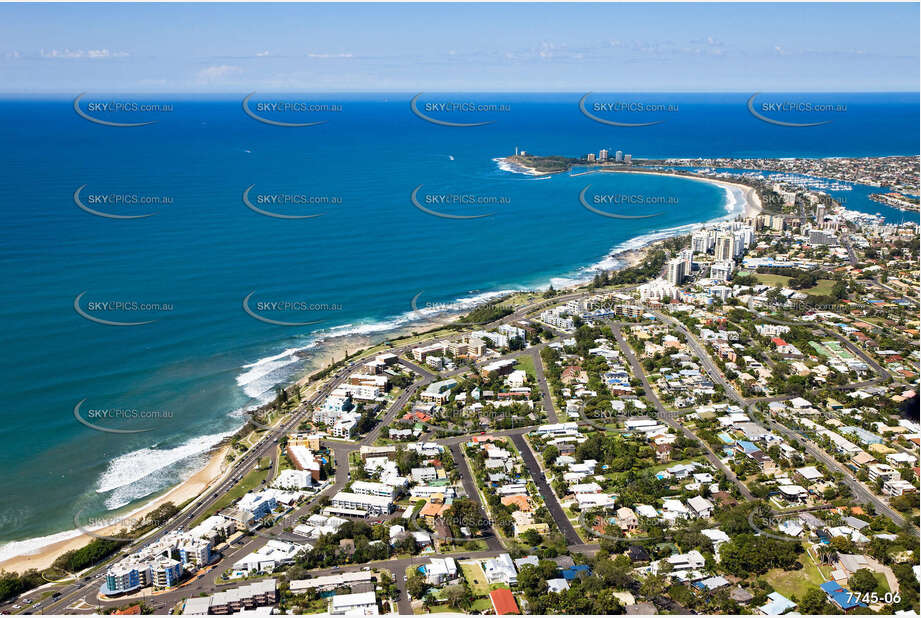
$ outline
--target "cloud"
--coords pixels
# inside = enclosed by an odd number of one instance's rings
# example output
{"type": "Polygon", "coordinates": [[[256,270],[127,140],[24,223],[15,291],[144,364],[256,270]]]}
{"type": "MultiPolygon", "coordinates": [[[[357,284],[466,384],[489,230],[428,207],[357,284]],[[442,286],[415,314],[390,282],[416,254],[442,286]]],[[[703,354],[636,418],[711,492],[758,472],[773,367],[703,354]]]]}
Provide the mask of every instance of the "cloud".
{"type": "Polygon", "coordinates": [[[8,51],[3,54],[3,57],[7,59],[18,59],[22,57],[22,53],[17,50],[11,50],[13,51],[8,51]]]}
{"type": "Polygon", "coordinates": [[[106,48],[85,50],[80,49],[72,50],[67,48],[61,49],[54,48],[49,50],[40,49],[40,57],[48,59],[99,59],[118,58],[130,56],[127,52],[117,51],[112,51],[106,48]]]}
{"type": "Polygon", "coordinates": [[[724,46],[724,43],[718,39],[712,36],[708,36],[702,39],[696,39],[689,42],[695,45],[707,45],[709,46],[720,47],[724,46]]]}
{"type": "Polygon", "coordinates": [[[352,58],[354,54],[348,53],[308,53],[307,56],[309,58],[321,59],[344,58],[352,58]]]}
{"type": "Polygon", "coordinates": [[[255,53],[256,57],[266,57],[270,55],[270,52],[268,51],[263,51],[255,53]]]}
{"type": "Polygon", "coordinates": [[[231,65],[223,65],[215,65],[207,67],[199,71],[197,75],[197,81],[200,83],[212,83],[220,81],[241,71],[240,67],[231,65]]]}

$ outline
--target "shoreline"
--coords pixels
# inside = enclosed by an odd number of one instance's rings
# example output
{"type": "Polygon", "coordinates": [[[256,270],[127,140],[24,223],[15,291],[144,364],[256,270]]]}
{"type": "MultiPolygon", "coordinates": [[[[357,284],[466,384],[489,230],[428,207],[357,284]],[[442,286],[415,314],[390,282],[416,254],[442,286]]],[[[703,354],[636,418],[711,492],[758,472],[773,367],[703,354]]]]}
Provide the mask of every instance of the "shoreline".
{"type": "Polygon", "coordinates": [[[742,212],[735,215],[747,218],[757,216],[763,212],[763,207],[760,198],[754,188],[746,185],[725,180],[703,176],[665,172],[653,170],[612,170],[608,171],[602,170],[597,173],[645,174],[650,175],[668,176],[704,182],[724,188],[734,188],[742,191],[745,202],[742,212]]]}
{"type": "MultiPolygon", "coordinates": [[[[745,204],[740,215],[746,218],[756,216],[763,212],[763,206],[757,192],[750,186],[717,178],[691,174],[682,174],[657,170],[636,168],[626,169],[610,168],[612,169],[597,169],[582,173],[588,175],[599,173],[610,174],[641,174],[676,177],[705,182],[725,188],[729,187],[738,189],[742,191],[745,199],[745,204]]],[[[570,170],[551,172],[540,171],[535,168],[512,162],[506,157],[499,157],[493,159],[503,171],[531,176],[551,176],[565,173],[570,170]]]]}
{"type": "MultiPolygon", "coordinates": [[[[287,381],[280,384],[287,388],[295,384],[303,388],[308,385],[312,376],[337,361],[341,361],[347,352],[351,351],[354,359],[369,349],[389,341],[446,326],[482,302],[489,302],[485,300],[479,301],[472,300],[469,308],[445,309],[387,330],[377,332],[331,335],[317,345],[294,353],[308,362],[287,381]]],[[[224,462],[228,447],[220,444],[213,449],[205,466],[180,483],[168,489],[162,494],[124,515],[123,518],[141,517],[168,501],[178,505],[197,497],[226,472],[224,462]]],[[[21,573],[30,569],[44,569],[50,567],[56,558],[68,551],[81,548],[94,538],[78,530],[69,530],[46,536],[10,542],[0,547],[0,552],[7,548],[32,544],[43,539],[73,533],[73,536],[28,549],[30,553],[16,555],[0,562],[0,569],[21,573]]],[[[576,269],[576,273],[600,270],[616,271],[632,267],[642,262],[648,252],[665,240],[685,232],[683,225],[669,230],[649,232],[650,237],[639,245],[613,249],[599,260],[588,266],[576,269]],[[613,268],[601,266],[612,259],[617,261],[613,268]]],[[[691,225],[703,225],[731,216],[752,217],[762,212],[760,200],[752,187],[724,180],[657,171],[637,170],[600,170],[595,173],[635,173],[677,177],[708,182],[725,190],[735,189],[741,191],[744,202],[742,213],[728,213],[724,216],[691,225]]],[[[545,177],[557,173],[547,173],[517,165],[519,171],[501,167],[506,171],[537,177],[545,177]]],[[[555,288],[561,291],[574,289],[585,285],[589,281],[577,278],[555,288]]],[[[116,533],[121,526],[117,524],[93,531],[102,534],[116,533]]],[[[478,295],[474,298],[515,294],[515,289],[478,295]]],[[[620,244],[628,244],[647,235],[641,235],[620,244]]],[[[561,280],[562,276],[552,277],[548,285],[553,285],[552,280],[561,280]]],[[[503,158],[492,159],[502,166],[503,158]]],[[[246,410],[257,409],[262,406],[255,406],[246,410]]]]}
{"type": "MultiPolygon", "coordinates": [[[[171,502],[178,506],[184,503],[197,498],[216,481],[223,477],[228,468],[223,465],[229,446],[218,446],[209,456],[208,463],[184,481],[168,489],[161,495],[123,514],[118,515],[120,522],[89,530],[100,535],[115,535],[124,527],[121,521],[139,519],[166,503],[171,502]]],[[[31,553],[22,553],[0,562],[0,570],[22,573],[31,569],[43,570],[49,568],[58,557],[68,551],[79,549],[96,538],[77,529],[56,533],[51,535],[7,543],[0,549],[33,543],[38,540],[73,533],[73,536],[36,547],[31,553]]]]}

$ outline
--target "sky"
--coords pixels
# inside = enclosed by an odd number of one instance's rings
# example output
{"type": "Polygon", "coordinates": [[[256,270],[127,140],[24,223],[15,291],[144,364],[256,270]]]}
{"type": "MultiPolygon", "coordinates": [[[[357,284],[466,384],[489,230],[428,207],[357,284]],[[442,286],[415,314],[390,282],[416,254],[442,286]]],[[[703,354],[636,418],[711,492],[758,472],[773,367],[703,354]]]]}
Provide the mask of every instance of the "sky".
{"type": "Polygon", "coordinates": [[[699,4],[108,4],[0,4],[0,93],[140,92],[213,93],[260,91],[361,92],[587,92],[808,92],[919,91],[919,3],[699,4]]]}

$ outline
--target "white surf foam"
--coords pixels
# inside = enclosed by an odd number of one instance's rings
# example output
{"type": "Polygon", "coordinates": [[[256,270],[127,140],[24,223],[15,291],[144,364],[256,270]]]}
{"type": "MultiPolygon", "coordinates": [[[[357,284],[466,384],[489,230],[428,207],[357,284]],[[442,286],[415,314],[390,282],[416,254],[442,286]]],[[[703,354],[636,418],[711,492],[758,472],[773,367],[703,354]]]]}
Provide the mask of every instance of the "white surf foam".
{"type": "Polygon", "coordinates": [[[243,365],[242,369],[246,370],[236,377],[236,382],[250,398],[265,402],[268,393],[270,399],[272,387],[280,381],[272,376],[284,367],[295,363],[299,360],[297,354],[311,346],[306,346],[299,348],[289,348],[278,354],[260,359],[253,363],[243,365]]]}
{"type": "Polygon", "coordinates": [[[509,161],[505,158],[493,158],[492,160],[497,163],[499,169],[506,172],[522,174],[533,176],[544,176],[547,174],[514,163],[509,161]]]}
{"type": "MultiPolygon", "coordinates": [[[[111,460],[106,470],[98,479],[96,493],[106,493],[134,485],[140,490],[147,490],[116,506],[112,506],[107,503],[108,509],[116,508],[136,499],[165,487],[161,481],[159,488],[151,489],[157,476],[172,466],[186,459],[206,453],[224,438],[234,432],[225,432],[192,438],[176,447],[162,449],[155,446],[141,449],[124,454],[111,460]]],[[[116,502],[126,498],[131,492],[122,491],[116,502]]]]}
{"type": "Polygon", "coordinates": [[[13,541],[0,546],[0,562],[21,556],[31,555],[36,553],[46,546],[68,540],[84,534],[78,530],[69,530],[46,536],[29,539],[21,541],[13,541]]]}

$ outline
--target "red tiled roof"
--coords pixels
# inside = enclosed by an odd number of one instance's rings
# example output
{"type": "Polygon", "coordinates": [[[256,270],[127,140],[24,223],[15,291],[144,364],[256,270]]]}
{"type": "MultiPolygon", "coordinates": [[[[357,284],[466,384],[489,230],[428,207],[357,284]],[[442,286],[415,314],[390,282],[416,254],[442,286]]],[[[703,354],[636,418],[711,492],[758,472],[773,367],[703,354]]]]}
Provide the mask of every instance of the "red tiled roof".
{"type": "Polygon", "coordinates": [[[503,588],[490,591],[490,596],[496,615],[520,614],[518,607],[513,594],[509,589],[503,588]]]}
{"type": "Polygon", "coordinates": [[[134,605],[127,608],[123,610],[118,610],[112,613],[115,615],[141,615],[141,607],[138,603],[138,605],[134,605]]]}

